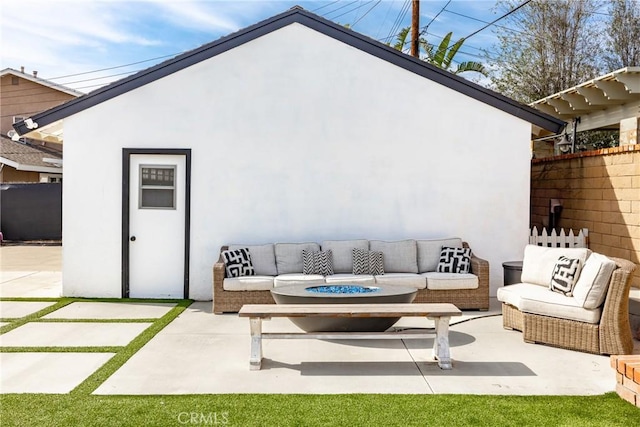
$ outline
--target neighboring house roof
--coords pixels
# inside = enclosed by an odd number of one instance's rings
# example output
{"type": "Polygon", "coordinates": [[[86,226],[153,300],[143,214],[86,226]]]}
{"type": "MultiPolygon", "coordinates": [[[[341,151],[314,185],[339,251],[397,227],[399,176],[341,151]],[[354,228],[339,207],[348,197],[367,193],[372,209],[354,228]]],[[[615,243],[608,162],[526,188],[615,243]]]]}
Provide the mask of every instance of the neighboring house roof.
{"type": "Polygon", "coordinates": [[[48,80],[44,79],[10,68],[6,68],[0,71],[0,77],[7,75],[13,75],[53,89],[77,97],[84,95],[84,93],[78,91],[67,87],[57,83],[52,82],[48,80]]]}
{"type": "Polygon", "coordinates": [[[12,141],[10,138],[0,135],[0,163],[10,166],[18,170],[25,171],[62,174],[62,156],[59,152],[28,144],[12,141]]]}
{"type": "Polygon", "coordinates": [[[640,66],[623,68],[572,87],[529,104],[532,107],[566,121],[580,117],[579,130],[588,130],[613,126],[617,128],[620,120],[629,117],[635,117],[640,106],[640,66]]]}
{"type": "MultiPolygon", "coordinates": [[[[156,65],[103,87],[79,98],[72,100],[31,117],[40,129],[86,109],[215,56],[279,29],[294,23],[298,23],[393,64],[499,109],[541,128],[557,133],[564,127],[565,123],[561,120],[520,103],[418,59],[405,54],[375,40],[311,13],[299,7],[295,7],[285,12],[156,65]]],[[[14,124],[14,128],[22,135],[31,132],[24,121],[14,124]]]]}

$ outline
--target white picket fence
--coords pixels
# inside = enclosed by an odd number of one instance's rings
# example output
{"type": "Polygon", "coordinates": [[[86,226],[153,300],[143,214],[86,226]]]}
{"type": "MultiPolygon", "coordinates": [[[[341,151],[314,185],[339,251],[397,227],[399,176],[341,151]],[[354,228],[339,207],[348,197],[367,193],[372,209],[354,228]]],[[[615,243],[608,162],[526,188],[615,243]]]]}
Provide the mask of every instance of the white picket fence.
{"type": "Polygon", "coordinates": [[[543,228],[541,233],[538,233],[537,227],[534,226],[530,234],[529,243],[540,246],[551,247],[588,248],[588,229],[583,227],[576,236],[572,229],[567,235],[563,229],[561,229],[559,235],[553,228],[549,234],[545,228],[543,228]]]}

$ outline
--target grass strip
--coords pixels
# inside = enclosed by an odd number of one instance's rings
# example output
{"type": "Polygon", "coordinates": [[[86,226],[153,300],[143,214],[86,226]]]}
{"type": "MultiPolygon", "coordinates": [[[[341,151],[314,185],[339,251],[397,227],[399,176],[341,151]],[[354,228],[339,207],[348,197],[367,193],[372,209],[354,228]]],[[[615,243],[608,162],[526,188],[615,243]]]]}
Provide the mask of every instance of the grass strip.
{"type": "Polygon", "coordinates": [[[150,318],[120,319],[86,319],[56,318],[41,318],[32,320],[32,322],[43,323],[153,323],[160,318],[150,318]]]}
{"type": "Polygon", "coordinates": [[[0,302],[10,301],[11,302],[57,302],[62,298],[56,297],[0,297],[0,302]]]}
{"type": "Polygon", "coordinates": [[[116,353],[125,348],[122,346],[69,346],[65,347],[61,346],[23,346],[19,347],[0,347],[0,353],[38,353],[42,352],[57,353],[116,353]]]}
{"type": "MultiPolygon", "coordinates": [[[[155,320],[153,324],[146,329],[113,357],[84,381],[71,391],[71,395],[86,395],[91,393],[95,390],[108,378],[117,370],[132,356],[158,333],[184,311],[194,301],[188,300],[179,300],[176,305],[170,311],[160,318],[155,320]]],[[[176,303],[176,300],[171,301],[176,303]]]]}
{"type": "Polygon", "coordinates": [[[640,410],[611,393],[597,396],[500,396],[478,395],[396,395],[374,394],[312,395],[258,395],[254,394],[143,396],[96,396],[75,393],[70,395],[12,394],[2,396],[2,427],[31,425],[46,426],[79,425],[90,427],[129,426],[151,425],[155,426],[200,425],[258,426],[507,426],[555,426],[606,427],[640,425],[640,410]]]}
{"type": "Polygon", "coordinates": [[[23,317],[15,320],[8,324],[0,327],[0,335],[6,333],[23,325],[27,323],[35,320],[40,318],[61,308],[73,302],[74,301],[70,299],[64,298],[63,299],[53,300],[55,304],[23,317]]]}

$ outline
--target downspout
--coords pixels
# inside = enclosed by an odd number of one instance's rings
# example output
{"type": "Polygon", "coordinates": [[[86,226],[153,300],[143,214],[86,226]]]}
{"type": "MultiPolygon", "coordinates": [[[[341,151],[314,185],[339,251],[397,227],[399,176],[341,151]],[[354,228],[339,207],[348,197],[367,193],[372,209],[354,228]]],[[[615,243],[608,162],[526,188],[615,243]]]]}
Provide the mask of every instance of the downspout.
{"type": "Polygon", "coordinates": [[[580,123],[580,117],[576,117],[573,119],[572,132],[571,149],[571,153],[575,153],[576,140],[577,136],[577,124],[580,123]]]}

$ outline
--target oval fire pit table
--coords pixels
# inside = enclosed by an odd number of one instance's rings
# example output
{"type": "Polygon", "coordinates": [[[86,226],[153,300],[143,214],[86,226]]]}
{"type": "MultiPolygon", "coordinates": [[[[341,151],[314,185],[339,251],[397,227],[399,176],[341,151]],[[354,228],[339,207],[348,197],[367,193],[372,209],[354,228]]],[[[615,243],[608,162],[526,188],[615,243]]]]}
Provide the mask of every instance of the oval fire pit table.
{"type": "MultiPolygon", "coordinates": [[[[276,304],[367,304],[390,303],[411,303],[415,298],[417,289],[411,287],[388,285],[363,285],[351,284],[329,285],[299,285],[281,286],[270,290],[276,304]]],[[[385,331],[395,324],[400,318],[380,318],[372,317],[368,318],[332,317],[289,317],[292,322],[306,332],[381,332],[385,331]]]]}

